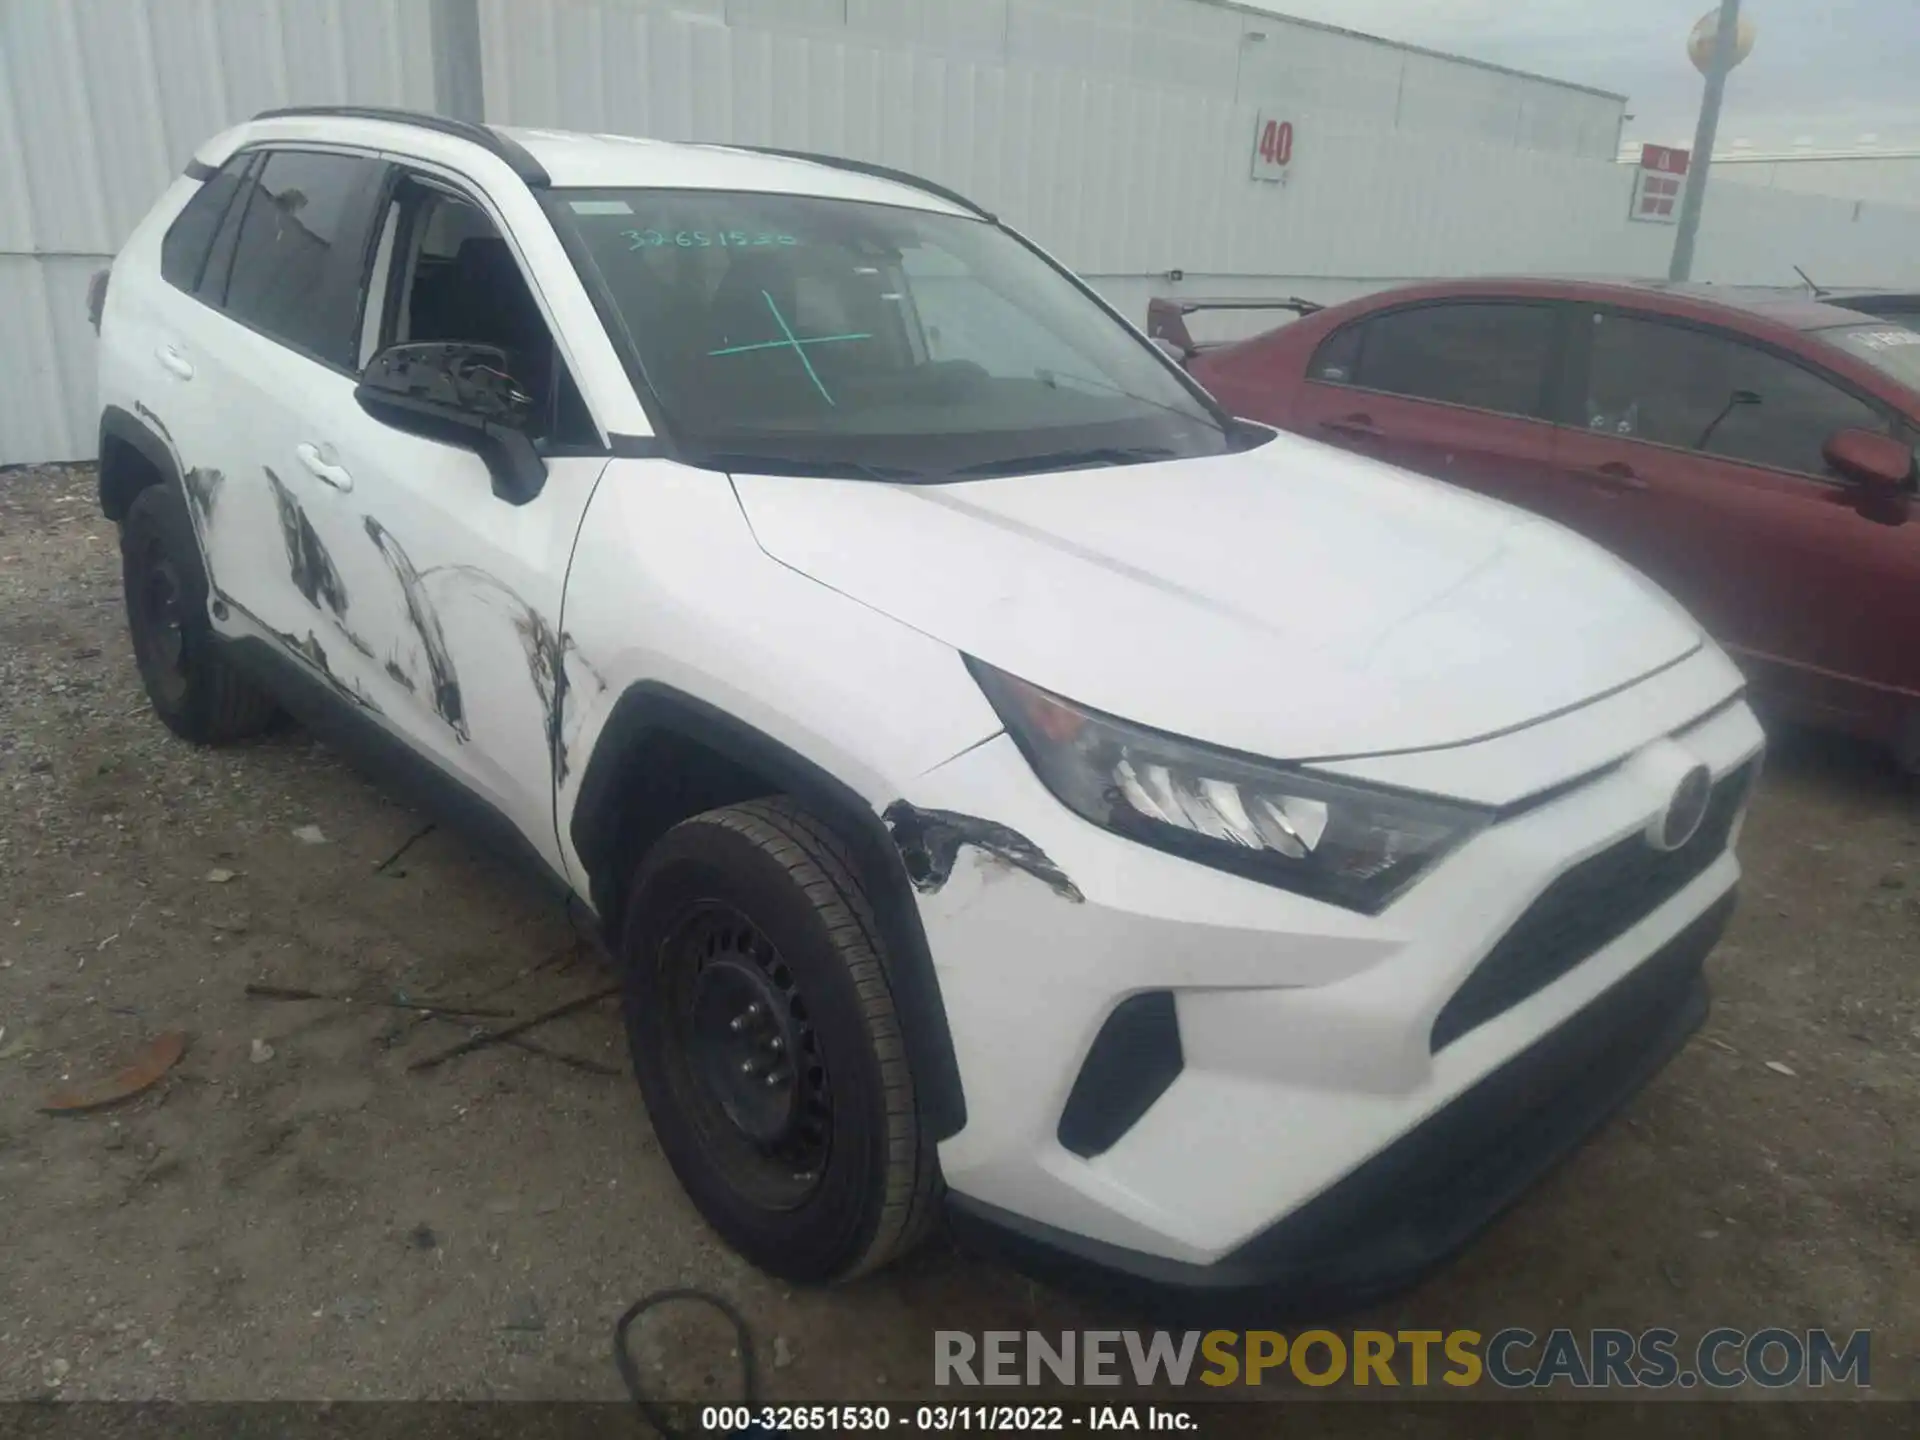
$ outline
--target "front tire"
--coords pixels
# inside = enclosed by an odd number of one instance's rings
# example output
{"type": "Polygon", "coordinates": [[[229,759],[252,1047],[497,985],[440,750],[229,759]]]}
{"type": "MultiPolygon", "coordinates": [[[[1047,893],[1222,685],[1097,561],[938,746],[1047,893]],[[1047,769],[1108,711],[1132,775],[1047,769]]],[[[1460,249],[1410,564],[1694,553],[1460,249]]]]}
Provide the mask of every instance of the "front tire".
{"type": "Polygon", "coordinates": [[[761,1270],[809,1284],[853,1278],[904,1254],[924,1237],[937,1201],[937,1168],[932,1142],[919,1122],[909,1064],[888,979],[884,943],[851,855],[826,824],[789,800],[777,797],[713,810],[678,824],[648,851],[632,882],[622,935],[627,1026],[635,1071],[663,1152],[703,1216],[730,1244],[761,1270]]]}
{"type": "Polygon", "coordinates": [[[248,737],[267,729],[277,712],[273,698],[221,654],[208,615],[209,586],[183,498],[169,485],[157,484],[140,491],[128,509],[120,528],[124,592],[130,637],[142,681],[156,713],[172,732],[195,744],[214,745],[248,737]]]}

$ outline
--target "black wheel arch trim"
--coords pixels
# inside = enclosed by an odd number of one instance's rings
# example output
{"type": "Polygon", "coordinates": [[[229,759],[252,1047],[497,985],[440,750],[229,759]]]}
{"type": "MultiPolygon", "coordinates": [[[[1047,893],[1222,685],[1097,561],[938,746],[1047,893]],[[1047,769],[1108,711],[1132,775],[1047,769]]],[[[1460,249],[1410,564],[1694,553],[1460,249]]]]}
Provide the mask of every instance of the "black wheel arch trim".
{"type": "Polygon", "coordinates": [[[615,704],[583,771],[568,830],[587,873],[594,907],[607,925],[616,924],[618,887],[626,877],[612,873],[622,806],[623,756],[648,733],[664,731],[709,748],[730,761],[764,775],[782,791],[834,823],[857,860],[886,943],[896,1010],[907,1046],[921,1119],[936,1140],[947,1139],[965,1127],[966,1114],[962,1081],[932,956],[910,879],[880,814],[852,787],[789,746],[710,703],[658,682],[642,681],[627,688],[615,704]]]}
{"type": "MultiPolygon", "coordinates": [[[[169,441],[156,429],[157,421],[149,422],[119,406],[110,405],[103,408],[99,425],[99,445],[96,453],[105,459],[108,439],[118,440],[130,446],[155,468],[164,480],[183,486],[179,464],[169,441]]],[[[102,512],[110,520],[118,521],[123,518],[133,494],[118,494],[111,487],[107,469],[103,463],[98,476],[98,497],[102,512]]]]}

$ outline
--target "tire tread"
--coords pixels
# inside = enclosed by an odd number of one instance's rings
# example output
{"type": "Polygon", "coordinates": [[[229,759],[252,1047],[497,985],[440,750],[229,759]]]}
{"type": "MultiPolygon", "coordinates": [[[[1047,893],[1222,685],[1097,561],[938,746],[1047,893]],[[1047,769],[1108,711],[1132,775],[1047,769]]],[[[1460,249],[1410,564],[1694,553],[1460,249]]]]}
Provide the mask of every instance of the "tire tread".
{"type": "Polygon", "coordinates": [[[862,1254],[837,1278],[848,1281],[882,1267],[917,1247],[934,1228],[941,1191],[936,1153],[928,1131],[919,1122],[913,1078],[889,980],[881,931],[854,859],[846,844],[828,827],[793,800],[780,796],[746,802],[701,814],[685,824],[710,823],[732,829],[780,864],[816,909],[861,998],[862,1019],[881,1071],[887,1130],[884,1194],[878,1223],[862,1254]]]}

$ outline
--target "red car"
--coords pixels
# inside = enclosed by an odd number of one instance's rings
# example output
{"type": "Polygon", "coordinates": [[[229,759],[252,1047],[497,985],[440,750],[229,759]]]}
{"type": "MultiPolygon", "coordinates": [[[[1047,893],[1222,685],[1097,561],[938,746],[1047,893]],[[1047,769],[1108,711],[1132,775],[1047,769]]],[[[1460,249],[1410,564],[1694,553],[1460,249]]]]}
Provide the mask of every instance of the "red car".
{"type": "Polygon", "coordinates": [[[1602,543],[1668,588],[1736,655],[1758,691],[1790,717],[1852,732],[1891,747],[1909,769],[1920,770],[1920,523],[1910,523],[1916,490],[1914,444],[1920,440],[1920,334],[1897,323],[1791,296],[1629,283],[1476,280],[1403,287],[1330,308],[1284,301],[1304,318],[1240,344],[1194,348],[1182,316],[1204,306],[1156,301],[1149,330],[1186,353],[1191,371],[1234,412],[1484,492],[1550,516],[1602,543]]]}

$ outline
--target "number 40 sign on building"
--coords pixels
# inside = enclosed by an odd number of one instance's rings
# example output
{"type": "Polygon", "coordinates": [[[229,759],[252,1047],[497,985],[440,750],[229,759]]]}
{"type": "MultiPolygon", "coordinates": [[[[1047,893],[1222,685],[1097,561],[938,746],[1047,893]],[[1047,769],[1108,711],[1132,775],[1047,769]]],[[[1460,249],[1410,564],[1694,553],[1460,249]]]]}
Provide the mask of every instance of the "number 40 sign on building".
{"type": "Polygon", "coordinates": [[[1294,125],[1290,120],[1264,110],[1257,115],[1251,173],[1255,180],[1285,183],[1288,178],[1294,145],[1294,125]]]}

